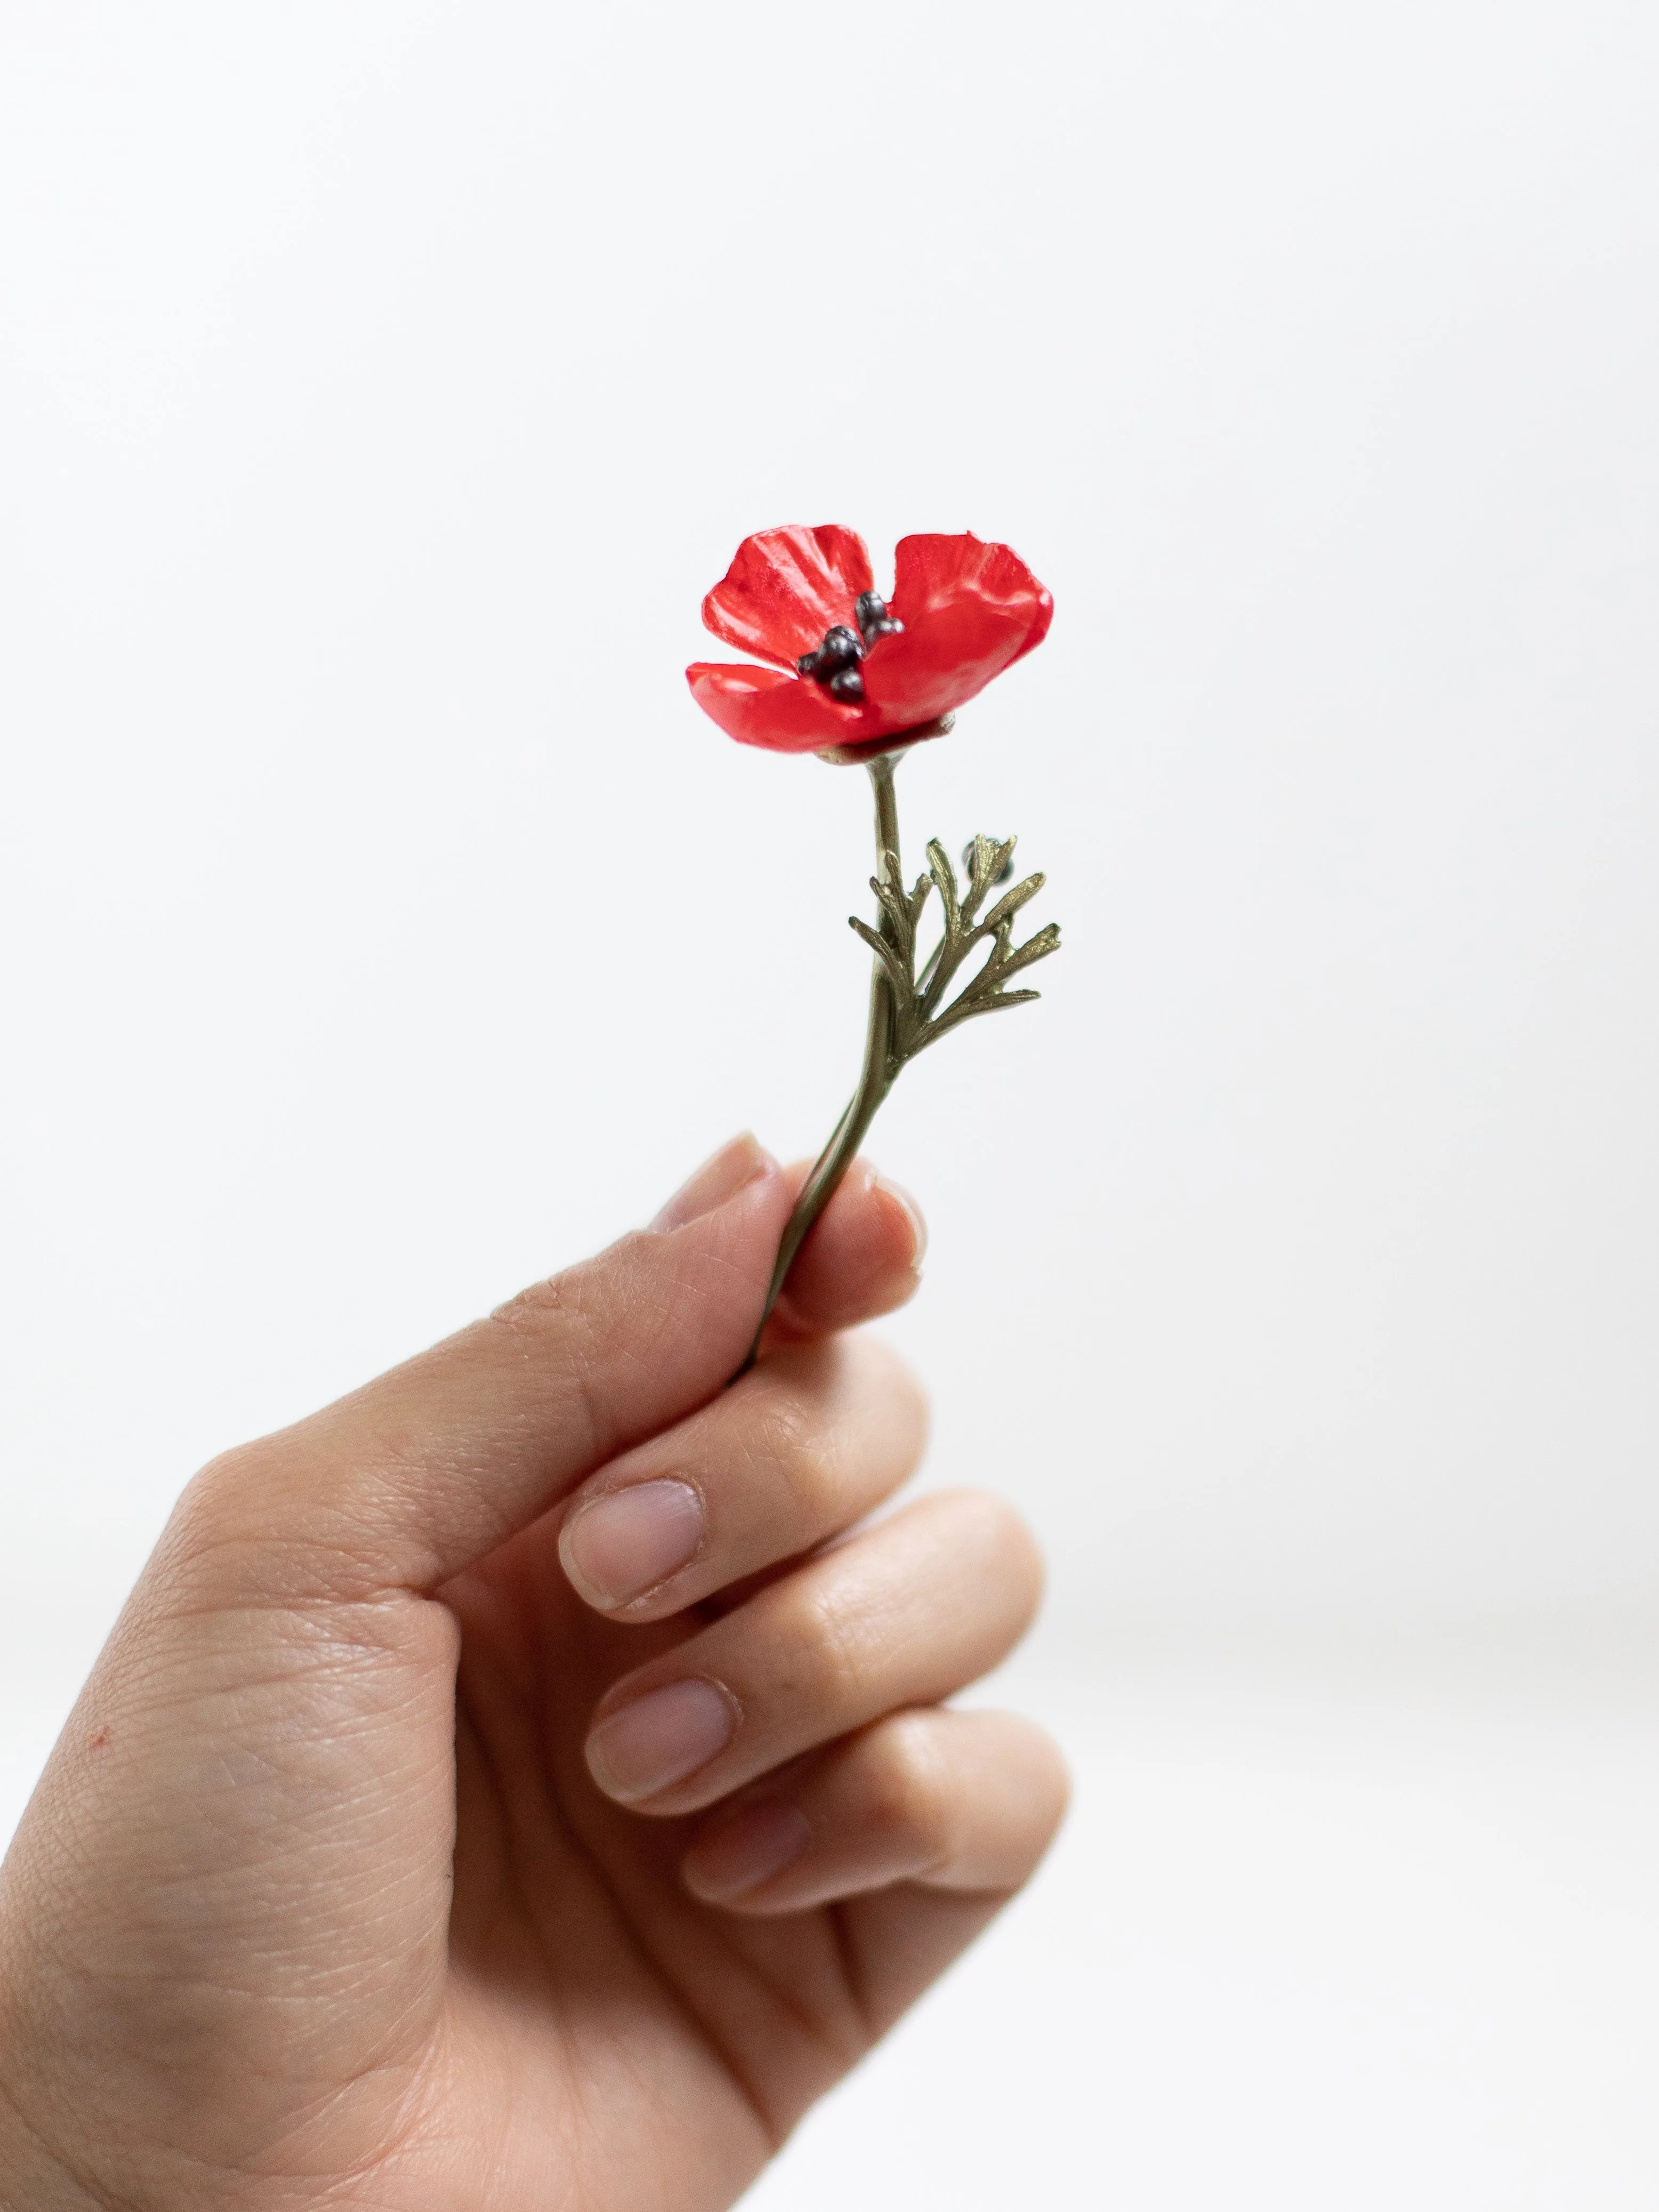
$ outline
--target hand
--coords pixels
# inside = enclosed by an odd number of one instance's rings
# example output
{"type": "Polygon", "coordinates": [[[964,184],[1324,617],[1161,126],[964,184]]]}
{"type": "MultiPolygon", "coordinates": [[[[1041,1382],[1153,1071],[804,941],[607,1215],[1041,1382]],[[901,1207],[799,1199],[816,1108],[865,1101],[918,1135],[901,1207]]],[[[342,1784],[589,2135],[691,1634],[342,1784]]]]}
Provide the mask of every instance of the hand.
{"type": "Polygon", "coordinates": [[[834,1333],[902,1302],[914,1285],[920,1231],[902,1199],[858,1166],[820,1220],[756,1368],[731,1390],[798,1182],[744,1138],[715,1156],[653,1224],[299,1425],[215,1462],[185,1492],[58,1746],[0,1877],[0,2201],[9,2211],[330,2212],[699,2212],[733,2202],[810,2102],[854,2063],[1031,1871],[1060,1814],[1065,1778],[1048,1740],[1012,1717],[944,1710],[939,1702],[1001,1658],[1030,1618],[1040,1576],[1030,1538],[1008,1507],[982,1494],[936,1495],[848,1536],[915,1468],[925,1422],[916,1384],[878,1342],[834,1333]]]}

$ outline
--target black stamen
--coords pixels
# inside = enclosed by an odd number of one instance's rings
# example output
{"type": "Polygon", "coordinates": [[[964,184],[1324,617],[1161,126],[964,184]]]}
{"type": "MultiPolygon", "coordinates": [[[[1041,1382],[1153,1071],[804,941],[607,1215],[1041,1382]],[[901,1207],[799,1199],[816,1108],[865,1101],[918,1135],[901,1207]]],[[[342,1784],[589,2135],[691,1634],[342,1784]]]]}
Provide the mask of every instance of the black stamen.
{"type": "Polygon", "coordinates": [[[853,665],[863,656],[863,641],[854,630],[843,625],[836,625],[829,629],[817,652],[817,673],[821,680],[853,665]]]}
{"type": "Polygon", "coordinates": [[[889,616],[885,602],[872,591],[860,594],[854,603],[854,612],[860,633],[866,647],[880,636],[902,632],[903,624],[889,616]]]}
{"type": "MultiPolygon", "coordinates": [[[[845,702],[861,702],[865,696],[863,680],[858,666],[866,649],[864,640],[850,628],[839,624],[830,628],[817,649],[799,657],[795,664],[799,674],[823,684],[837,700],[845,702]]],[[[878,634],[902,626],[888,622],[884,616],[878,628],[878,634]]],[[[862,596],[857,605],[862,610],[866,599],[874,599],[873,593],[862,596]]]]}

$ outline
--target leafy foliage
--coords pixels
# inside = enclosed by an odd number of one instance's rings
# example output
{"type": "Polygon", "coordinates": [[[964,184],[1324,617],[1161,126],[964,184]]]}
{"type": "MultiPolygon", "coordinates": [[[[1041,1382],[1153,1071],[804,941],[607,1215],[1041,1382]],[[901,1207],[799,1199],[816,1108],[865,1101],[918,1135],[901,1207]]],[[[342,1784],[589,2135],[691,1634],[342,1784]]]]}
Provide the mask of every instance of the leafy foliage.
{"type": "Polygon", "coordinates": [[[979,908],[1007,868],[1016,843],[977,836],[965,854],[969,878],[963,887],[942,846],[936,840],[927,846],[929,868],[908,895],[901,889],[895,854],[884,854],[882,873],[870,881],[880,909],[877,926],[852,916],[849,924],[882,962],[890,993],[886,1076],[890,1083],[903,1065],[941,1036],[974,1016],[1023,1004],[1041,996],[1035,989],[1008,989],[1008,980],[1059,948],[1059,927],[1050,923],[1018,946],[1012,942],[1015,918],[1047,880],[1039,872],[1014,885],[979,920],[979,908]],[[943,911],[944,933],[917,970],[917,931],[929,896],[936,889],[943,911]],[[952,999],[946,996],[971,955],[981,944],[989,945],[988,957],[952,999]]]}

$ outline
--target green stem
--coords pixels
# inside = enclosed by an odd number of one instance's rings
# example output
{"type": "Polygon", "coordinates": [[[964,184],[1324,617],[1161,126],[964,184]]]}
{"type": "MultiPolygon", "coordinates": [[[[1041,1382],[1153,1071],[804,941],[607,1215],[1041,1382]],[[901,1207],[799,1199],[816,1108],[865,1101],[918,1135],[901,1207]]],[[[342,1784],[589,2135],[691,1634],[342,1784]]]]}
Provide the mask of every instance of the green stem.
{"type": "MultiPolygon", "coordinates": [[[[863,1066],[857,1087],[829,1141],[810,1172],[782,1235],[762,1315],[739,1376],[754,1366],[761,1339],[793,1263],[806,1237],[854,1158],[897,1072],[892,1055],[893,994],[884,962],[878,957],[874,961],[863,1066]]],[[[878,878],[902,891],[894,774],[902,752],[893,751],[872,757],[866,763],[874,793],[878,878]]],[[[893,929],[883,908],[877,921],[882,934],[890,939],[893,929]]]]}

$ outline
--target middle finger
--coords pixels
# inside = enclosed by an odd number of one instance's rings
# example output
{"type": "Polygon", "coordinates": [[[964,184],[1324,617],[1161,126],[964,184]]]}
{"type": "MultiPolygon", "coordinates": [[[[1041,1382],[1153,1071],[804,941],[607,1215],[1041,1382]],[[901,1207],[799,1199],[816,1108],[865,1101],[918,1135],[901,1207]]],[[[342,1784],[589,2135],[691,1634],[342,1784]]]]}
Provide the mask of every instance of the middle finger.
{"type": "Polygon", "coordinates": [[[595,1609],[629,1622],[659,1620],[838,1534],[888,1497],[915,1470],[926,1437],[926,1403],[918,1384],[895,1353],[875,1339],[853,1335],[776,1350],[741,1382],[696,1413],[592,1476],[572,1499],[560,1536],[560,1555],[573,1587],[595,1609]]]}

